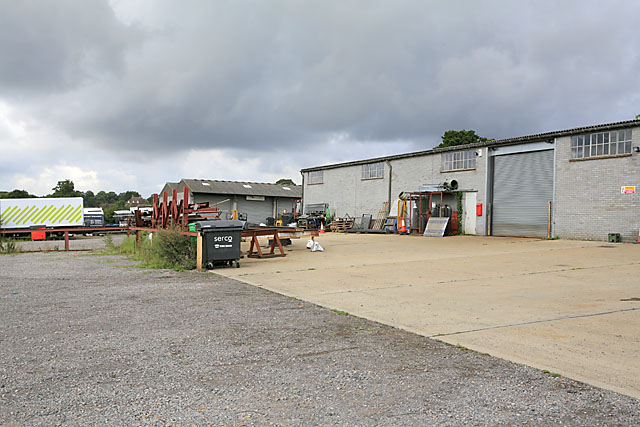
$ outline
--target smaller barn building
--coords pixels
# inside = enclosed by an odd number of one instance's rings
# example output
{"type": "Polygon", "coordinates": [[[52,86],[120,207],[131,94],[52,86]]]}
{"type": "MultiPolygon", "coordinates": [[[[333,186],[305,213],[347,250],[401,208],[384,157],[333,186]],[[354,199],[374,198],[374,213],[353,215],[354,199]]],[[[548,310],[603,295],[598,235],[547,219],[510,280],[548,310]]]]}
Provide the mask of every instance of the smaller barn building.
{"type": "Polygon", "coordinates": [[[266,218],[271,217],[275,218],[285,212],[292,212],[297,202],[302,196],[302,187],[297,185],[286,185],[263,183],[193,179],[183,179],[177,183],[167,182],[160,193],[167,192],[170,200],[174,189],[178,190],[178,200],[182,200],[182,195],[185,187],[189,188],[189,202],[195,203],[209,202],[210,206],[217,205],[219,209],[230,216],[232,210],[237,210],[240,214],[245,214],[249,223],[255,224],[266,223],[266,218]]]}

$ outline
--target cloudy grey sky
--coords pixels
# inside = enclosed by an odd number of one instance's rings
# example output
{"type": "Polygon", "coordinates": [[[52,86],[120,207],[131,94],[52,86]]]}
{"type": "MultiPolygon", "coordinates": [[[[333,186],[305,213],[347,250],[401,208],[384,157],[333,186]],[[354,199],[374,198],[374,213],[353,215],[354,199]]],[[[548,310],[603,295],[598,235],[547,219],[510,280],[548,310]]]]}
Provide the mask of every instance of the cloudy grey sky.
{"type": "Polygon", "coordinates": [[[499,138],[630,119],[640,112],[639,1],[550,1],[308,0],[0,0],[0,190],[25,189],[40,196],[49,192],[58,180],[71,178],[79,190],[140,191],[145,196],[160,190],[165,181],[193,178],[272,182],[284,176],[300,182],[299,168],[431,148],[447,129],[474,129],[482,136],[499,138]]]}

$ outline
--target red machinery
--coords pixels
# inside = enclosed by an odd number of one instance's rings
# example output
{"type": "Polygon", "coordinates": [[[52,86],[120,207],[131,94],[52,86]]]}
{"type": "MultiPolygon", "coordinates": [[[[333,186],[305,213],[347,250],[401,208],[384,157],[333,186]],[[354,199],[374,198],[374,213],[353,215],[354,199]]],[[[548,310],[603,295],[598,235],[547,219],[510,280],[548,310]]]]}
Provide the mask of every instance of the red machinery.
{"type": "Polygon", "coordinates": [[[160,203],[158,194],[153,194],[153,209],[150,216],[145,214],[139,210],[135,212],[135,221],[136,227],[145,227],[155,229],[161,228],[165,229],[174,226],[182,229],[186,229],[189,223],[195,221],[208,219],[213,220],[220,219],[221,212],[217,206],[211,208],[208,202],[193,204],[189,204],[189,190],[186,186],[183,191],[183,197],[181,201],[177,201],[178,191],[174,189],[172,195],[171,201],[169,201],[167,192],[162,193],[162,200],[160,203]]]}
{"type": "MultiPolygon", "coordinates": [[[[413,222],[412,213],[413,209],[409,209],[409,233],[417,232],[421,235],[424,231],[424,227],[434,213],[432,212],[432,208],[435,196],[440,198],[439,212],[436,212],[436,216],[442,216],[443,202],[445,192],[413,192],[409,194],[409,200],[416,204],[418,209],[418,220],[413,222]],[[425,210],[423,208],[423,199],[425,203],[428,197],[428,203],[425,210]],[[424,217],[424,226],[422,220],[424,217]]],[[[458,228],[459,220],[457,211],[452,211],[447,229],[447,234],[458,234],[458,228]]]]}
{"type": "MultiPolygon", "coordinates": [[[[158,193],[153,195],[153,209],[150,215],[137,210],[135,214],[135,227],[129,228],[136,231],[137,242],[140,240],[140,231],[149,230],[165,229],[174,226],[180,228],[183,234],[197,236],[198,233],[187,231],[188,224],[195,221],[208,220],[219,220],[222,212],[217,206],[211,208],[208,202],[193,204],[189,204],[189,189],[185,187],[183,191],[183,199],[177,203],[178,190],[173,190],[171,202],[166,191],[162,195],[162,201],[159,201],[158,193]]],[[[242,237],[251,239],[251,246],[248,253],[248,257],[256,257],[260,258],[286,255],[280,240],[279,233],[292,231],[288,228],[267,228],[258,227],[242,231],[242,237]],[[273,236],[269,252],[263,253],[259,245],[258,236],[266,237],[273,236]],[[278,248],[280,253],[275,253],[278,248]]]]}

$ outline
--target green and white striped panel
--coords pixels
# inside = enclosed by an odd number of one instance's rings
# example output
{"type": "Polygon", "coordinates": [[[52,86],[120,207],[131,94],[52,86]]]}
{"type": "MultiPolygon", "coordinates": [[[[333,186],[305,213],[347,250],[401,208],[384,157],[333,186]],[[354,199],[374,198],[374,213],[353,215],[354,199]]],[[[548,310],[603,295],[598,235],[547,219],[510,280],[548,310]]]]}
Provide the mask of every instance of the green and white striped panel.
{"type": "Polygon", "coordinates": [[[83,216],[82,211],[82,204],[65,202],[59,203],[46,202],[44,203],[9,203],[5,200],[2,204],[0,214],[0,223],[3,228],[27,228],[32,225],[60,226],[65,225],[82,225],[83,216]]]}

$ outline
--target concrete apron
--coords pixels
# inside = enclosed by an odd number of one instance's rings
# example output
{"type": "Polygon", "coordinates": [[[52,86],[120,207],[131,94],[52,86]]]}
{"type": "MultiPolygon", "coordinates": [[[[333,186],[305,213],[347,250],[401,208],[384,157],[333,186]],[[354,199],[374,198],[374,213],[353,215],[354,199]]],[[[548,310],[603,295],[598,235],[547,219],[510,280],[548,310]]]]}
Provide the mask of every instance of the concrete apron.
{"type": "Polygon", "coordinates": [[[463,236],[440,238],[388,235],[352,235],[328,233],[318,239],[325,249],[322,253],[312,253],[306,249],[306,240],[294,240],[283,259],[242,259],[241,268],[216,269],[215,272],[250,284],[446,342],[556,373],[640,399],[640,245],[596,242],[463,236]]]}

